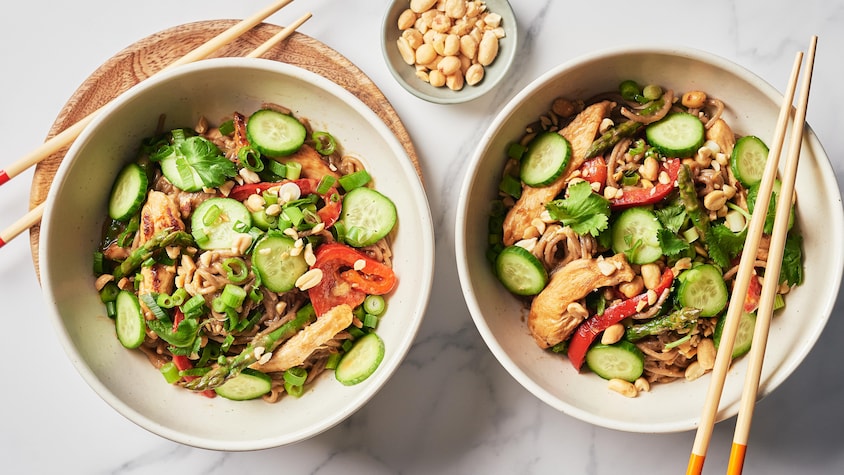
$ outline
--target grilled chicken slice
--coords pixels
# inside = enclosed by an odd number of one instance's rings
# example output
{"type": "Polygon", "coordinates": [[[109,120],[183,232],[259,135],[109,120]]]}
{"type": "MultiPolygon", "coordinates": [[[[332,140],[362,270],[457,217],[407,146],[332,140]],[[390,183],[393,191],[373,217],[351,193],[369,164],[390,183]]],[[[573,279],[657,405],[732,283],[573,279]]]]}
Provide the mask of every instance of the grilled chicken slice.
{"type": "Polygon", "coordinates": [[[349,305],[343,304],[333,308],[318,318],[277,348],[270,359],[264,364],[256,363],[250,366],[264,372],[277,372],[301,365],[311,354],[333,338],[352,323],[353,319],[352,309],[349,305]]]}
{"type": "Polygon", "coordinates": [[[609,115],[614,103],[610,101],[604,101],[589,106],[579,114],[564,128],[558,132],[570,142],[572,149],[572,155],[565,171],[559,178],[549,185],[542,187],[523,187],[522,195],[508,213],[503,224],[504,244],[511,245],[525,237],[525,232],[533,219],[537,218],[544,209],[546,204],[555,199],[558,194],[563,190],[570,177],[571,173],[582,165],[587,151],[597,135],[602,120],[609,115]]]}
{"type": "Polygon", "coordinates": [[[578,259],[572,261],[554,273],[545,289],[533,299],[528,319],[528,327],[537,344],[542,348],[549,348],[567,339],[581,322],[588,316],[586,310],[578,302],[596,289],[631,281],[635,274],[623,254],[617,254],[609,258],[603,259],[598,258],[578,259]]]}
{"type": "Polygon", "coordinates": [[[316,150],[311,146],[307,144],[303,144],[294,154],[284,157],[274,159],[285,164],[294,161],[302,165],[301,176],[305,178],[321,179],[324,175],[330,175],[336,179],[340,177],[339,173],[331,169],[328,164],[316,150]]]}
{"type": "Polygon", "coordinates": [[[706,131],[706,139],[711,140],[719,146],[721,152],[725,154],[728,158],[731,155],[736,142],[734,133],[729,126],[724,120],[719,118],[706,131]]]}
{"type": "MultiPolygon", "coordinates": [[[[141,211],[140,228],[140,244],[144,243],[158,232],[164,230],[184,230],[185,226],[180,217],[179,209],[169,196],[159,191],[151,190],[148,194],[147,200],[141,211]]],[[[173,293],[176,274],[176,266],[157,263],[150,266],[143,266],[140,271],[142,278],[138,288],[139,295],[151,293],[160,293],[169,294],[173,293]]],[[[156,318],[142,301],[141,306],[147,319],[156,318]]]]}

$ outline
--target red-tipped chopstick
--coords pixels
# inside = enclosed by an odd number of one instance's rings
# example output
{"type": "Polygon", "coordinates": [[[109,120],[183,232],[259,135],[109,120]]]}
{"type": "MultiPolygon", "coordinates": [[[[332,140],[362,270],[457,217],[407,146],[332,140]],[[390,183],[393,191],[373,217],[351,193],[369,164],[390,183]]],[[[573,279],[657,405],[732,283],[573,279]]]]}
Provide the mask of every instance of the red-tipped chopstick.
{"type": "MultiPolygon", "coordinates": [[[[686,475],[700,475],[702,471],[715,422],[716,415],[728,370],[731,362],[731,350],[734,345],[739,322],[743,308],[743,302],[752,274],[755,258],[755,252],[744,252],[741,256],[739,267],[728,308],[725,318],[724,328],[719,346],[723,349],[716,354],[716,360],[687,468],[686,475]]],[[[799,51],[796,56],[785,96],[784,96],[770,149],[755,206],[750,222],[744,248],[753,250],[758,248],[766,217],[784,139],[787,129],[801,64],[804,55],[799,51]]]]}
{"type": "MultiPolygon", "coordinates": [[[[0,185],[7,182],[27,169],[73,142],[81,132],[102,109],[100,108],[45,142],[31,152],[9,166],[4,170],[0,170],[0,185]]],[[[229,43],[294,0],[279,0],[266,7],[252,16],[239,22],[189,53],[167,66],[163,70],[204,59],[223,46],[229,43]]]]}
{"type": "Polygon", "coordinates": [[[817,37],[813,35],[807,56],[799,100],[795,115],[790,144],[776,207],[774,227],[768,253],[768,263],[755,325],[748,365],[727,471],[727,475],[738,475],[742,473],[753,413],[756,401],[775,298],[779,284],[781,265],[788,228],[795,182],[801,147],[812,74],[817,37]]]}

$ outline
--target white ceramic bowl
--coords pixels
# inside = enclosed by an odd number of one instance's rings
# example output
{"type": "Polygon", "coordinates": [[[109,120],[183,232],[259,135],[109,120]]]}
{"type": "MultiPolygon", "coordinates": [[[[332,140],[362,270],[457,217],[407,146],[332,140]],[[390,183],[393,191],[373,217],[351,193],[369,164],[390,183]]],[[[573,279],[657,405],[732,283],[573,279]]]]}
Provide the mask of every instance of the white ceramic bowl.
{"type": "MultiPolygon", "coordinates": [[[[566,358],[540,349],[533,340],[522,317],[527,314],[522,305],[506,292],[493,274],[484,254],[487,240],[487,209],[496,192],[507,145],[522,136],[525,127],[547,111],[554,97],[587,98],[598,92],[615,90],[622,79],[634,79],[643,84],[654,83],[679,91],[700,89],[726,102],[725,118],[737,133],[772,137],[782,96],[769,84],[736,64],[700,51],[654,47],[617,49],[595,53],[563,64],[542,75],[506,104],[484,135],[469,164],[469,170],[459,194],[460,200],[456,216],[456,255],[463,292],[476,325],[489,348],[512,377],[545,403],[574,417],[604,427],[633,432],[675,432],[696,428],[711,376],[707,375],[692,382],[681,381],[652,387],[651,391],[629,400],[607,389],[607,382],[590,373],[577,374],[566,358]]],[[[830,163],[815,135],[807,128],[797,182],[799,224],[804,232],[805,282],[786,297],[786,308],[773,319],[760,386],[761,397],[770,393],[792,373],[813,346],[824,327],[838,293],[844,261],[842,211],[840,195],[830,163]],[[820,233],[815,223],[825,223],[820,233]]],[[[748,358],[737,360],[729,371],[717,417],[719,421],[736,414],[748,358]]]]}
{"type": "Polygon", "coordinates": [[[512,8],[507,0],[484,0],[490,12],[498,13],[502,18],[501,26],[507,35],[499,41],[499,53],[495,60],[486,68],[483,80],[474,86],[466,85],[460,90],[454,91],[446,87],[435,87],[417,77],[415,67],[404,62],[396,44],[397,39],[402,35],[397,23],[400,13],[409,8],[410,0],[393,0],[383,19],[382,32],[382,54],[389,69],[397,82],[413,95],[430,102],[444,104],[451,104],[467,102],[478,98],[490,91],[506,76],[513,62],[518,46],[518,36],[517,23],[512,8]]]}
{"type": "Polygon", "coordinates": [[[432,220],[420,179],[403,147],[379,117],[348,91],[320,76],[293,66],[262,59],[227,58],[206,60],[159,74],[131,89],[103,111],[74,143],[59,168],[49,195],[41,235],[41,274],[44,293],[64,349],[86,382],[109,404],[127,418],[154,433],[191,446],[223,450],[249,450],[273,447],[300,441],[330,428],[358,410],[385,384],[403,360],[423,318],[431,288],[434,262],[432,220]],[[140,139],[153,134],[160,114],[167,114],[167,123],[191,126],[203,114],[213,122],[236,111],[251,113],[266,101],[288,106],[297,116],[309,119],[315,130],[329,130],[348,152],[360,156],[376,182],[376,187],[396,203],[400,223],[394,239],[394,268],[400,283],[388,299],[389,310],[377,328],[386,345],[386,355],[379,369],[365,382],[351,387],[342,386],[328,371],[299,399],[288,397],[273,405],[257,400],[237,403],[221,398],[208,399],[168,385],[141,352],[125,350],[115,337],[113,322],[108,319],[93,287],[91,260],[99,239],[111,183],[122,165],[134,158],[140,139]]]}

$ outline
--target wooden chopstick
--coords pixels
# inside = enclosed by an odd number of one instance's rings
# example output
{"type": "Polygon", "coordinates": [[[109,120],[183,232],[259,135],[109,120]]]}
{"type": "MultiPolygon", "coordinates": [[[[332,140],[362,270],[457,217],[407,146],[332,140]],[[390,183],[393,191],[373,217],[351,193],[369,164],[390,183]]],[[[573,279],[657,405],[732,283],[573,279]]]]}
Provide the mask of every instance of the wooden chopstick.
{"type": "Polygon", "coordinates": [[[799,100],[795,115],[790,144],[776,207],[775,222],[769,249],[764,281],[750,350],[748,366],[727,471],[727,475],[738,475],[742,473],[753,412],[758,394],[758,390],[776,293],[778,287],[782,261],[787,234],[798,163],[799,161],[817,40],[817,36],[813,36],[808,50],[799,100]]]}
{"type": "MultiPolygon", "coordinates": [[[[45,204],[42,202],[9,227],[0,232],[0,247],[2,247],[25,230],[31,227],[40,221],[43,215],[45,204]]],[[[313,16],[311,13],[307,13],[288,26],[281,30],[272,37],[260,45],[246,57],[255,58],[264,54],[276,45],[288,37],[300,26],[313,16]]],[[[288,3],[293,0],[284,0],[288,3]]]]}
{"type": "MultiPolygon", "coordinates": [[[[83,130],[102,109],[101,107],[45,142],[25,156],[5,169],[0,171],[0,185],[10,180],[30,167],[34,165],[73,142],[83,130]]],[[[189,53],[162,69],[161,71],[177,66],[204,59],[221,47],[229,43],[268,17],[293,1],[294,0],[279,0],[261,10],[250,17],[239,22],[189,53]]]]}
{"type": "MultiPolygon", "coordinates": [[[[744,248],[752,250],[758,248],[778,167],[779,160],[791,113],[793,100],[799,76],[803,53],[799,51],[795,57],[793,68],[783,100],[758,194],[755,207],[750,222],[744,248]]],[[[731,350],[717,352],[712,375],[687,468],[687,475],[699,475],[702,471],[715,422],[716,415],[728,370],[731,362],[731,350]]],[[[725,319],[724,328],[720,342],[722,348],[729,349],[733,347],[743,307],[744,299],[754,267],[755,252],[743,252],[741,257],[735,282],[725,319]]]]}

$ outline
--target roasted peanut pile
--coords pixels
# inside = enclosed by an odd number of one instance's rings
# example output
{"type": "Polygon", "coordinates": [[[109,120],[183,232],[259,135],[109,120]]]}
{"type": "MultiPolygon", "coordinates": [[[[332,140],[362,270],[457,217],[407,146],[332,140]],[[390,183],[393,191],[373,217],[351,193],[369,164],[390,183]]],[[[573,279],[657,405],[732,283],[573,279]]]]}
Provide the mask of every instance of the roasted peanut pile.
{"type": "Polygon", "coordinates": [[[501,25],[501,15],[488,11],[485,1],[477,0],[410,0],[409,7],[400,14],[397,25],[402,34],[396,43],[403,59],[408,65],[416,66],[416,77],[436,87],[447,87],[452,90],[461,90],[465,84],[476,85],[483,79],[486,67],[494,62],[499,50],[499,40],[506,35],[501,25]]]}

